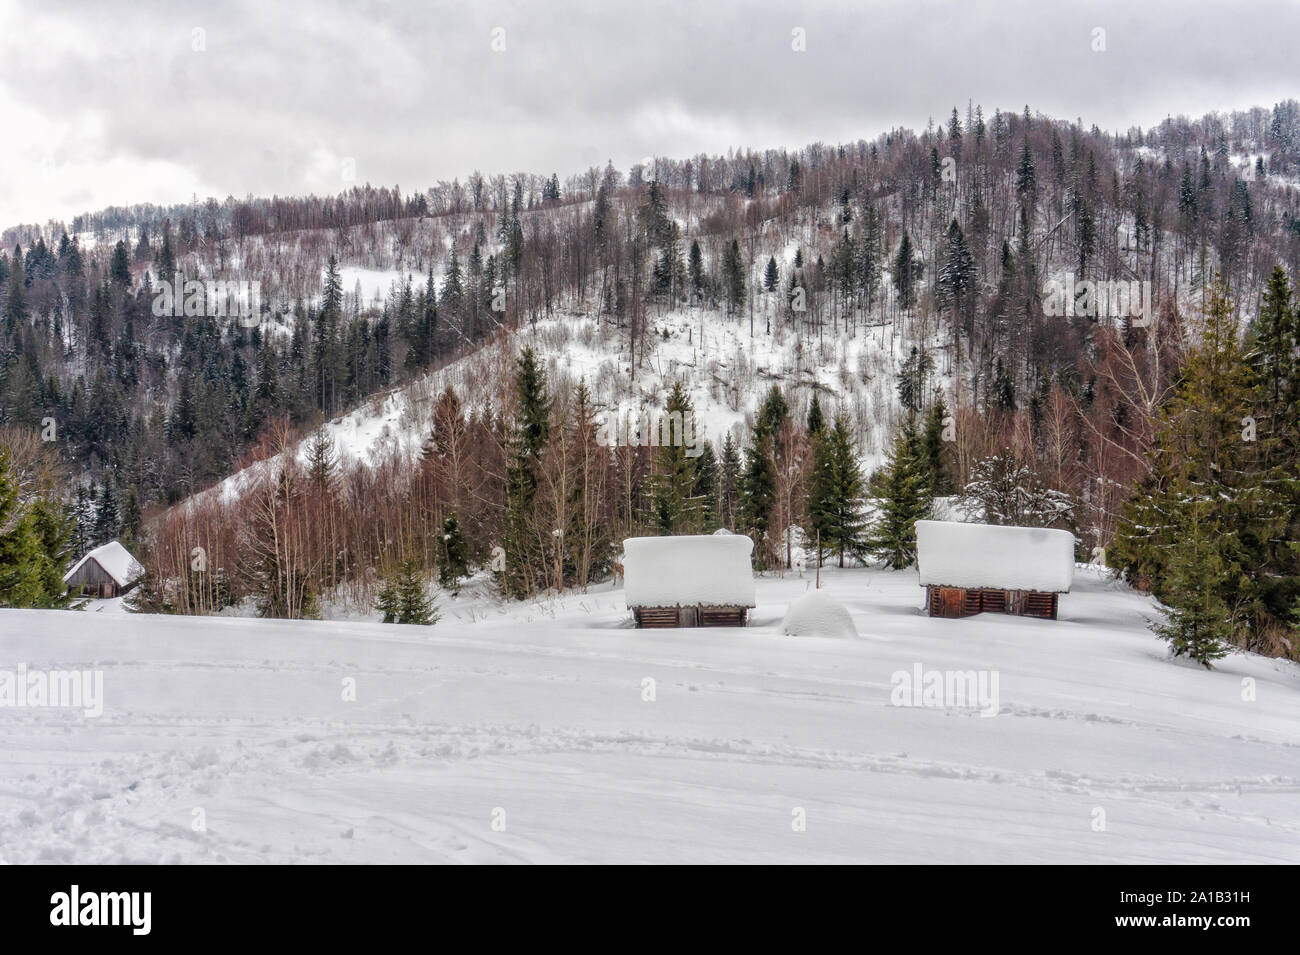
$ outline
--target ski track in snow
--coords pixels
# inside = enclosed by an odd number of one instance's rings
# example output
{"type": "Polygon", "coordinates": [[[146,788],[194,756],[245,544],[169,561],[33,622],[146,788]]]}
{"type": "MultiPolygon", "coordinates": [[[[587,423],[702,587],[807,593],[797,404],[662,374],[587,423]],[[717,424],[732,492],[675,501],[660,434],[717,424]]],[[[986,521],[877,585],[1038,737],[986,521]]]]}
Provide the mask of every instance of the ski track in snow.
{"type": "Polygon", "coordinates": [[[1082,570],[1057,623],[989,615],[954,622],[924,618],[914,572],[826,571],[827,592],[851,611],[861,640],[781,636],[784,606],[807,590],[808,580],[760,578],[754,622],[746,630],[628,630],[620,592],[608,590],[502,607],[473,594],[443,604],[443,620],[430,629],[335,621],[317,623],[0,610],[0,668],[101,669],[106,709],[98,720],[54,708],[0,708],[0,860],[13,863],[670,862],[1299,862],[1300,841],[1300,666],[1236,653],[1211,673],[1169,659],[1146,626],[1150,601],[1082,570]],[[994,669],[1000,676],[999,712],[891,706],[891,675],[919,663],[929,669],[994,669]],[[1242,701],[1242,678],[1256,680],[1257,700],[1242,701]],[[356,702],[342,702],[343,679],[356,679],[356,702]],[[656,680],[656,700],[641,700],[645,677],[656,680]],[[796,809],[807,812],[806,832],[790,825],[796,809]],[[1105,812],[1105,831],[1092,828],[1098,808],[1105,812]]]}

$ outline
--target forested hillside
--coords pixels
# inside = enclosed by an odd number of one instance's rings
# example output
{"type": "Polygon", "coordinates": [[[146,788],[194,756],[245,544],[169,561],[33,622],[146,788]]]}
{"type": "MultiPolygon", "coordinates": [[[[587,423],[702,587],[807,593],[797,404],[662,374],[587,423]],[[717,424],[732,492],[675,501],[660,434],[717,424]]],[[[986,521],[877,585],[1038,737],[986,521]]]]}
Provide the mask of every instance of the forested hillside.
{"type": "MultiPolygon", "coordinates": [[[[1287,654],[1300,579],[1296,566],[1297,323],[1293,282],[1300,267],[1300,104],[1111,133],[1022,111],[953,110],[946,122],[848,144],[654,161],[573,175],[478,175],[418,192],[363,186],[334,197],[278,198],[123,208],[4,231],[0,270],[3,420],[19,514],[67,513],[72,552],[117,536],[137,547],[151,571],[140,606],[203,613],[249,597],[266,616],[311,616],[327,594],[364,600],[401,565],[436,571],[447,589],[482,564],[513,597],[584,584],[609,573],[623,535],[733,529],[754,535],[761,567],[780,569],[819,540],[826,558],[911,562],[910,524],[952,494],[989,521],[1067,526],[1080,538],[1080,560],[1107,560],[1173,605],[1208,586],[1219,604],[1183,622],[1191,634],[1287,654]],[[700,448],[606,441],[609,414],[644,411],[699,418],[700,448]],[[258,284],[256,314],[214,317],[210,300],[160,310],[160,283],[186,279],[258,284]],[[378,402],[400,401],[392,426],[410,440],[342,449],[322,423],[378,402]],[[1152,310],[1119,309],[1079,282],[1144,289],[1152,310]],[[192,496],[256,461],[237,494],[192,496]],[[382,301],[361,289],[377,275],[386,281],[382,301]]],[[[39,549],[33,516],[23,546],[39,549]]]]}

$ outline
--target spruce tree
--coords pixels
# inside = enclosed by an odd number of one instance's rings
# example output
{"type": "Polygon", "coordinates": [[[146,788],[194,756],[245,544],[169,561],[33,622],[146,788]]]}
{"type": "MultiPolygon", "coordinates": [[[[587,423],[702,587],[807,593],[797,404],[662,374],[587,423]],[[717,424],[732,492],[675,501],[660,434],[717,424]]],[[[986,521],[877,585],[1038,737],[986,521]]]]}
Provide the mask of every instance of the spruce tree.
{"type": "MultiPolygon", "coordinates": [[[[176,268],[176,260],[171,241],[171,230],[165,222],[162,234],[161,246],[156,261],[157,276],[159,280],[169,282],[173,281],[176,268]]],[[[177,289],[175,294],[180,294],[181,290],[177,289]]]]}
{"type": "Polygon", "coordinates": [[[905,310],[910,310],[916,300],[916,282],[920,264],[917,260],[913,244],[908,233],[905,231],[892,264],[892,277],[899,307],[905,310]]]}
{"type": "Polygon", "coordinates": [[[930,518],[932,501],[929,495],[930,476],[927,472],[914,421],[909,417],[896,436],[884,464],[871,478],[869,490],[878,510],[866,541],[866,549],[891,569],[903,569],[916,561],[916,521],[930,518]]]}
{"type": "Polygon", "coordinates": [[[654,471],[649,482],[650,529],[657,535],[669,535],[698,533],[703,524],[702,503],[695,495],[697,475],[695,458],[690,456],[684,440],[688,429],[694,434],[694,412],[692,403],[682,383],[674,383],[665,404],[665,416],[662,420],[658,438],[663,442],[655,454],[654,471]]]}
{"type": "Polygon", "coordinates": [[[807,420],[807,428],[810,438],[814,438],[821,433],[825,423],[823,414],[821,409],[818,394],[814,392],[810,404],[807,420]]]}
{"type": "Polygon", "coordinates": [[[903,408],[910,413],[915,414],[921,412],[928,382],[934,370],[934,359],[928,352],[912,346],[909,356],[901,364],[896,379],[898,396],[903,408]]]}
{"type": "Polygon", "coordinates": [[[508,594],[515,597],[525,597],[535,592],[541,578],[543,557],[535,526],[535,500],[543,452],[550,435],[551,401],[548,394],[545,372],[531,346],[523,349],[516,363],[516,383],[517,406],[508,445],[505,529],[503,545],[506,555],[505,570],[498,574],[499,583],[508,594]]]}
{"type": "Polygon", "coordinates": [[[383,622],[427,626],[433,624],[437,618],[433,599],[429,595],[419,566],[413,557],[407,556],[388,573],[376,598],[376,607],[383,615],[383,622]]]}
{"type": "Polygon", "coordinates": [[[739,517],[741,526],[755,541],[755,566],[763,571],[770,565],[771,549],[768,533],[775,501],[775,469],[771,456],[771,437],[756,430],[749,445],[745,450],[744,466],[739,481],[739,494],[741,505],[739,517]]]}
{"type": "Polygon", "coordinates": [[[746,449],[744,464],[739,481],[739,495],[741,503],[740,523],[754,539],[756,565],[761,569],[767,569],[773,563],[778,542],[770,539],[769,533],[776,504],[777,450],[778,440],[789,419],[789,407],[779,387],[773,386],[759,409],[749,445],[746,449]]]}
{"type": "Polygon", "coordinates": [[[963,313],[974,294],[978,277],[976,263],[958,223],[954,217],[947,231],[944,257],[936,282],[936,306],[941,309],[951,308],[955,316],[963,313]]]}
{"type": "Polygon", "coordinates": [[[954,482],[943,435],[945,429],[948,412],[942,393],[936,390],[921,437],[921,447],[926,469],[930,476],[930,494],[935,497],[951,495],[954,491],[954,482]]]}
{"type": "Polygon", "coordinates": [[[704,440],[695,463],[695,485],[693,489],[693,497],[699,502],[701,523],[700,530],[705,533],[711,533],[719,528],[720,501],[719,494],[719,463],[711,442],[704,440]]]}
{"type": "Polygon", "coordinates": [[[839,567],[844,567],[846,555],[855,557],[862,548],[864,525],[862,510],[864,482],[847,416],[839,414],[829,428],[822,428],[812,436],[813,462],[808,488],[808,505],[809,524],[806,530],[810,539],[820,539],[821,550],[838,555],[839,567]]]}
{"type": "Polygon", "coordinates": [[[702,255],[698,240],[693,239],[690,247],[688,261],[688,275],[692,291],[698,294],[704,290],[704,275],[702,255]]]}
{"type": "Polygon", "coordinates": [[[457,517],[453,514],[446,517],[442,525],[442,532],[439,542],[439,585],[452,593],[458,593],[460,581],[469,575],[468,562],[468,544],[461,531],[457,517]]]}
{"type": "Polygon", "coordinates": [[[68,601],[67,589],[63,582],[63,575],[74,557],[71,545],[72,523],[67,512],[61,504],[49,496],[38,496],[29,503],[26,515],[39,556],[29,570],[40,593],[30,606],[46,609],[65,607],[68,601]]]}
{"type": "Polygon", "coordinates": [[[119,240],[115,245],[110,260],[109,273],[110,281],[121,290],[129,289],[132,282],[130,266],[130,258],[124,241],[119,240]]]}
{"type": "Polygon", "coordinates": [[[97,501],[96,512],[93,534],[94,546],[98,546],[109,542],[117,538],[120,529],[116,499],[106,481],[101,486],[97,501]]]}
{"type": "Polygon", "coordinates": [[[1223,525],[1223,514],[1214,502],[1206,500],[1190,484],[1179,488],[1184,505],[1176,512],[1173,539],[1165,558],[1165,575],[1162,585],[1166,605],[1165,622],[1152,624],[1152,629],[1169,643],[1173,656],[1187,656],[1209,669],[1215,660],[1225,655],[1234,636],[1233,611],[1226,599],[1240,573],[1240,567],[1234,563],[1230,543],[1233,533],[1223,525]]]}
{"type": "Polygon", "coordinates": [[[1254,608],[1254,624],[1257,630],[1271,630],[1282,637],[1289,626],[1300,622],[1295,613],[1300,603],[1300,509],[1300,363],[1300,303],[1296,303],[1284,270],[1277,266],[1266,283],[1259,314],[1247,335],[1245,357],[1253,418],[1257,423],[1257,433],[1250,460],[1260,492],[1251,515],[1259,524],[1251,569],[1259,599],[1254,608]]]}
{"type": "Polygon", "coordinates": [[[721,526],[729,530],[735,530],[741,510],[740,496],[741,455],[730,430],[724,437],[719,465],[719,500],[720,504],[719,521],[721,526]]]}
{"type": "Polygon", "coordinates": [[[733,240],[726,248],[723,259],[723,281],[729,315],[744,304],[746,296],[746,280],[744,260],[741,255],[738,240],[733,240]]]}
{"type": "MultiPolygon", "coordinates": [[[[1240,571],[1256,564],[1263,514],[1272,514],[1277,506],[1270,489],[1252,473],[1253,443],[1243,439],[1243,419],[1247,418],[1251,394],[1234,309],[1225,285],[1218,280],[1210,292],[1196,347],[1188,354],[1175,394],[1159,409],[1149,456],[1153,469],[1126,505],[1108,558],[1139,584],[1146,584],[1174,612],[1221,613],[1212,631],[1244,636],[1263,601],[1260,578],[1240,571]],[[1216,530],[1213,538],[1189,552],[1188,527],[1193,518],[1216,530]],[[1179,580],[1198,579],[1218,581],[1215,596],[1196,595],[1179,580]]],[[[1199,618],[1197,628],[1206,629],[1208,622],[1199,618]]]]}
{"type": "Polygon", "coordinates": [[[66,606],[67,594],[61,578],[70,557],[71,526],[57,502],[42,495],[23,501],[11,464],[8,450],[0,446],[0,607],[31,608],[50,608],[66,606]]]}
{"type": "Polygon", "coordinates": [[[331,490],[337,476],[339,467],[337,450],[333,440],[323,425],[313,431],[306,445],[306,456],[305,469],[309,484],[319,493],[325,493],[331,490]]]}

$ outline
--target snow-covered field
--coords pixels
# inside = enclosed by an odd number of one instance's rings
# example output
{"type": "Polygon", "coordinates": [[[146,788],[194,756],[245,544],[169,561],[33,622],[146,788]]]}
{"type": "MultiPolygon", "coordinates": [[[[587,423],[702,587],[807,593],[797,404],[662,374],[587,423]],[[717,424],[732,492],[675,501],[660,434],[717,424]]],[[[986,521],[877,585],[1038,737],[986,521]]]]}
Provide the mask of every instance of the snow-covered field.
{"type": "Polygon", "coordinates": [[[850,609],[860,640],[789,636],[779,631],[787,606],[811,585],[807,578],[761,579],[750,628],[670,631],[631,631],[620,591],[601,590],[538,604],[499,606],[482,595],[442,601],[443,619],[433,627],[126,616],[105,602],[86,613],[0,610],[0,668],[102,670],[104,715],[48,707],[0,708],[0,858],[20,862],[1300,862],[1300,666],[1236,654],[1210,672],[1172,661],[1145,625],[1151,603],[1082,568],[1056,622],[988,615],[964,620],[928,620],[914,572],[827,571],[827,591],[850,609]],[[892,675],[923,669],[992,671],[999,678],[995,717],[971,709],[891,705],[892,675]]]}

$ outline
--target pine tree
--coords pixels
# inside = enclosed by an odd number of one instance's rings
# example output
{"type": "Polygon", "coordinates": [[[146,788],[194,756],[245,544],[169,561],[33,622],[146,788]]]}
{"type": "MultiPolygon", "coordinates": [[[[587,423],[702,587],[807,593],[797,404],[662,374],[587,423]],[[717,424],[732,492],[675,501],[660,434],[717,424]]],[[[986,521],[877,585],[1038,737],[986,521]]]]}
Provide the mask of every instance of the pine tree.
{"type": "Polygon", "coordinates": [[[915,414],[920,412],[929,379],[934,369],[934,360],[928,352],[912,346],[909,356],[901,364],[896,380],[899,399],[904,409],[909,412],[915,414]]]}
{"type": "Polygon", "coordinates": [[[115,245],[110,260],[109,273],[110,281],[121,290],[129,289],[132,283],[130,264],[130,257],[124,241],[119,240],[115,245]]]}
{"type": "Polygon", "coordinates": [[[66,509],[50,495],[36,497],[29,509],[34,532],[38,539],[43,559],[40,571],[43,575],[43,595],[41,606],[45,608],[55,608],[67,606],[68,593],[62,577],[76,555],[72,547],[72,521],[66,509]]]}
{"type": "Polygon", "coordinates": [[[698,240],[693,239],[690,246],[688,262],[688,275],[692,291],[698,294],[704,290],[704,275],[702,255],[698,240]]]}
{"type": "Polygon", "coordinates": [[[952,495],[954,488],[954,483],[951,468],[946,451],[947,446],[944,440],[944,432],[947,425],[948,412],[942,393],[936,390],[921,438],[921,448],[926,470],[930,476],[930,494],[935,497],[952,495]]]}
{"type": "Polygon", "coordinates": [[[741,526],[753,538],[755,545],[755,564],[758,569],[765,570],[770,565],[772,548],[768,535],[772,513],[775,503],[775,471],[770,452],[771,438],[755,432],[750,445],[745,450],[744,466],[739,479],[739,496],[741,504],[739,519],[741,526]]]}
{"type": "Polygon", "coordinates": [[[810,437],[815,438],[822,431],[824,424],[824,417],[821,408],[818,395],[815,391],[810,402],[809,412],[807,418],[807,429],[810,437]]]}
{"type": "Polygon", "coordinates": [[[719,521],[721,526],[730,530],[735,530],[741,510],[740,495],[741,455],[730,430],[724,437],[719,467],[719,496],[720,506],[719,521]]]}
{"type": "Polygon", "coordinates": [[[141,225],[139,236],[134,253],[134,257],[137,262],[146,262],[152,259],[153,255],[149,237],[149,231],[147,223],[141,225]]]}
{"type": "Polygon", "coordinates": [[[994,384],[994,403],[997,411],[1010,413],[1016,410],[1017,404],[1015,384],[1000,356],[997,360],[994,384]]]}
{"type": "Polygon", "coordinates": [[[376,599],[376,607],[383,615],[383,623],[389,623],[430,626],[438,619],[433,598],[428,594],[424,578],[418,564],[413,557],[408,556],[393,568],[386,577],[376,599]]]}
{"type": "Polygon", "coordinates": [[[1300,474],[1295,463],[1300,459],[1300,305],[1295,300],[1283,269],[1277,267],[1267,281],[1259,313],[1248,332],[1244,354],[1253,419],[1257,419],[1258,433],[1248,458],[1257,490],[1249,516],[1260,527],[1245,540],[1252,550],[1247,562],[1258,598],[1252,608],[1254,629],[1283,637],[1290,625],[1300,624],[1300,524],[1300,474]]]}
{"type": "Polygon", "coordinates": [[[1207,668],[1211,668],[1213,661],[1225,655],[1234,635],[1233,611],[1225,600],[1240,572],[1226,544],[1232,536],[1223,525],[1220,510],[1188,487],[1181,490],[1192,493],[1176,517],[1175,536],[1166,557],[1166,576],[1162,587],[1168,608],[1164,610],[1166,621],[1152,625],[1152,629],[1170,644],[1173,655],[1189,657],[1207,668]]]}
{"type": "Polygon", "coordinates": [[[453,246],[450,252],[440,298],[436,304],[448,314],[456,318],[460,317],[464,299],[464,283],[463,272],[459,262],[457,250],[453,246]]]}
{"type": "Polygon", "coordinates": [[[729,315],[744,304],[746,296],[746,285],[745,266],[740,250],[738,240],[733,240],[726,248],[723,259],[723,281],[729,315]]]}
{"type": "Polygon", "coordinates": [[[159,280],[170,282],[174,280],[174,274],[176,270],[176,260],[171,241],[171,230],[165,222],[162,234],[161,246],[156,261],[157,276],[159,280]]]}
{"type": "Polygon", "coordinates": [[[770,538],[771,524],[776,505],[776,488],[778,464],[776,460],[778,439],[789,420],[789,407],[779,387],[773,386],[759,409],[750,444],[746,449],[744,465],[739,481],[739,494],[741,502],[740,523],[753,538],[755,545],[756,565],[762,570],[773,565],[779,541],[770,538]]]}
{"type": "MultiPolygon", "coordinates": [[[[1264,515],[1274,513],[1277,501],[1250,467],[1256,455],[1250,441],[1243,440],[1243,421],[1247,416],[1251,394],[1233,305],[1221,280],[1210,291],[1197,346],[1188,354],[1176,392],[1159,410],[1149,456],[1153,471],[1127,502],[1110,553],[1110,561],[1138,583],[1150,585],[1153,593],[1173,610],[1223,614],[1212,630],[1245,637],[1264,599],[1259,578],[1249,572],[1257,558],[1264,515]],[[1233,579],[1222,578],[1214,600],[1179,586],[1179,580],[1198,573],[1201,580],[1219,579],[1216,574],[1227,574],[1239,570],[1233,579]],[[1188,552],[1188,524],[1195,519],[1216,530],[1213,540],[1188,552]]],[[[1202,618],[1196,625],[1203,630],[1208,625],[1202,618]]]]}
{"type": "Polygon", "coordinates": [[[1246,357],[1255,385],[1273,408],[1281,408],[1284,400],[1300,385],[1297,375],[1300,365],[1297,350],[1300,346],[1300,322],[1285,270],[1277,265],[1268,279],[1262,296],[1259,315],[1250,330],[1246,357]]]}
{"type": "Polygon", "coordinates": [[[779,270],[774,256],[771,256],[765,270],[764,286],[767,292],[775,292],[779,284],[779,270]]]}
{"type": "Polygon", "coordinates": [[[699,502],[702,532],[711,533],[720,527],[719,467],[718,459],[711,443],[705,439],[702,443],[699,455],[695,463],[696,478],[692,496],[699,502]]]}
{"type": "Polygon", "coordinates": [[[1037,185],[1036,166],[1033,152],[1027,136],[1023,142],[1022,150],[1017,167],[1017,194],[1026,207],[1032,209],[1036,195],[1037,185]]]}
{"type": "Polygon", "coordinates": [[[524,348],[516,363],[516,391],[518,403],[508,449],[509,457],[507,473],[505,529],[503,546],[506,553],[506,568],[498,577],[501,586],[510,596],[525,597],[537,590],[544,564],[535,526],[535,500],[542,455],[550,434],[551,401],[548,394],[546,376],[531,346],[524,348]]]}
{"type": "Polygon", "coordinates": [[[67,606],[67,592],[61,578],[71,555],[71,525],[58,503],[47,496],[35,496],[24,502],[13,474],[8,450],[0,446],[0,607],[33,608],[53,608],[67,606]]]}
{"type": "Polygon", "coordinates": [[[846,555],[857,555],[862,548],[864,528],[862,509],[864,482],[847,416],[839,414],[829,428],[820,428],[813,436],[813,461],[808,490],[808,507],[809,523],[806,529],[810,539],[820,539],[822,550],[838,555],[839,566],[844,567],[846,555]]]}
{"type": "Polygon", "coordinates": [[[693,405],[682,383],[678,380],[673,386],[666,401],[664,425],[659,436],[662,442],[655,456],[655,470],[649,483],[650,528],[658,535],[690,534],[699,532],[703,522],[701,503],[695,496],[696,462],[685,445],[686,429],[693,435],[695,426],[693,405]]]}
{"type": "Polygon", "coordinates": [[[916,298],[916,285],[920,264],[916,257],[913,244],[908,233],[905,231],[892,264],[892,276],[899,307],[906,310],[912,308],[916,298]]]}
{"type": "Polygon", "coordinates": [[[966,242],[965,237],[955,217],[951,222],[947,231],[944,259],[936,283],[936,304],[939,309],[951,308],[954,314],[962,314],[971,300],[975,290],[977,271],[974,258],[966,242]]]}
{"type": "Polygon", "coordinates": [[[882,560],[886,567],[899,570],[909,566],[916,561],[916,521],[929,518],[931,513],[931,499],[929,495],[930,476],[926,471],[914,421],[909,417],[895,439],[882,468],[872,475],[868,491],[878,507],[875,521],[868,534],[866,545],[868,552],[882,560]]]}
{"type": "Polygon", "coordinates": [[[468,562],[468,544],[461,531],[457,517],[453,514],[444,518],[439,545],[439,583],[441,587],[454,593],[459,592],[459,581],[469,575],[468,562]]]}
{"type": "Polygon", "coordinates": [[[339,468],[337,449],[333,440],[323,425],[313,431],[306,444],[306,457],[305,468],[309,484],[319,493],[325,493],[332,490],[339,468]]]}
{"type": "Polygon", "coordinates": [[[25,279],[21,255],[16,245],[13,264],[8,276],[3,315],[5,324],[10,334],[24,324],[26,316],[25,279]]]}
{"type": "Polygon", "coordinates": [[[77,554],[83,554],[94,547],[94,495],[92,490],[87,488],[85,484],[77,483],[70,515],[74,523],[72,532],[74,549],[77,554]]]}
{"type": "Polygon", "coordinates": [[[117,538],[120,531],[116,499],[106,482],[101,484],[99,495],[97,501],[96,513],[93,532],[94,545],[98,546],[109,542],[117,538]]]}

